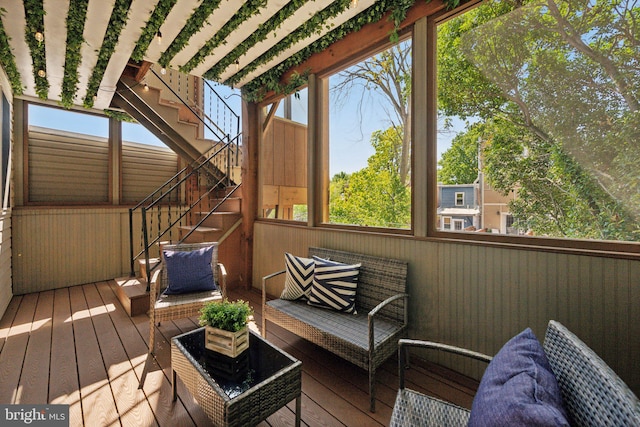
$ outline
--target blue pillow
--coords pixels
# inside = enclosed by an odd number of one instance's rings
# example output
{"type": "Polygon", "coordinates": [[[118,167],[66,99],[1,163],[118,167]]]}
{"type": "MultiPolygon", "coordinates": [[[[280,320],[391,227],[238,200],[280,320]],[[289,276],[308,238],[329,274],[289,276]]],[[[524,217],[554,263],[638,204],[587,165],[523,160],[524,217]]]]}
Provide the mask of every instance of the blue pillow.
{"type": "Polygon", "coordinates": [[[489,364],[482,378],[476,395],[473,402],[468,426],[568,426],[568,417],[562,405],[562,400],[558,384],[542,347],[529,327],[505,344],[489,364]]]}
{"type": "Polygon", "coordinates": [[[217,289],[214,280],[211,263],[214,247],[211,246],[191,251],[175,251],[167,250],[163,251],[164,261],[168,279],[168,285],[164,293],[168,295],[175,294],[180,294],[192,292],[213,290],[217,289]]]}

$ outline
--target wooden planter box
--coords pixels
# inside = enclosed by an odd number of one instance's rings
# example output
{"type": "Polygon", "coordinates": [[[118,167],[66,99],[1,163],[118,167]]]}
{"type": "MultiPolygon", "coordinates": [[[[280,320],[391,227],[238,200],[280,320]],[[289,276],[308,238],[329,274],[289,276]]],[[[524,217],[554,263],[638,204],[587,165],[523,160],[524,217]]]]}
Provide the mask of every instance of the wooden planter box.
{"type": "Polygon", "coordinates": [[[205,348],[234,358],[239,355],[249,347],[249,332],[247,327],[237,332],[231,332],[209,326],[205,326],[205,348]]]}

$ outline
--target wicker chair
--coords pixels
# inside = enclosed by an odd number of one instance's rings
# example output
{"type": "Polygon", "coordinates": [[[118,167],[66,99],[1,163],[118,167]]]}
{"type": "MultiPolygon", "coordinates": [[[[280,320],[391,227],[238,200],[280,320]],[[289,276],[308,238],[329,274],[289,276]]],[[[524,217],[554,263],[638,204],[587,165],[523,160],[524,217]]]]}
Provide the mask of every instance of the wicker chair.
{"type": "MultiPolygon", "coordinates": [[[[640,426],[640,401],[627,386],[603,360],[574,334],[561,324],[553,320],[548,323],[543,347],[559,386],[562,397],[571,425],[584,426],[640,426]]],[[[431,342],[411,340],[399,340],[399,367],[400,385],[389,426],[465,426],[469,419],[470,411],[452,404],[406,388],[404,384],[404,373],[406,365],[408,347],[419,347],[439,350],[462,355],[487,362],[491,360],[490,356],[460,348],[431,342]]]]}
{"type": "Polygon", "coordinates": [[[150,292],[149,327],[150,334],[149,343],[149,351],[146,364],[141,378],[139,388],[143,388],[148,366],[155,349],[155,325],[163,321],[197,316],[204,305],[212,301],[222,301],[226,296],[226,271],[223,264],[217,262],[217,250],[218,244],[213,242],[189,243],[163,245],[163,250],[180,251],[191,251],[213,246],[211,265],[215,282],[220,290],[199,292],[175,295],[167,295],[163,293],[168,283],[167,271],[162,265],[151,274],[150,292]]]}

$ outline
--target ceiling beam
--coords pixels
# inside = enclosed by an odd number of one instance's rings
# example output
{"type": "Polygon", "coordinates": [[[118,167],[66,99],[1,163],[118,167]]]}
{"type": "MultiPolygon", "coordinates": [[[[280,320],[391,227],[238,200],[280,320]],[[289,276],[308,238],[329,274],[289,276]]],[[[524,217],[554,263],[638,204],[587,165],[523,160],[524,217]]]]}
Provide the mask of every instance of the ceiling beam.
{"type": "MultiPolygon", "coordinates": [[[[394,24],[389,19],[389,12],[378,22],[367,24],[359,31],[348,35],[338,41],[322,52],[314,54],[300,65],[293,67],[283,74],[280,81],[285,85],[294,72],[302,74],[308,70],[311,74],[322,75],[347,66],[362,59],[376,49],[390,44],[389,37],[394,28],[394,24]]],[[[408,11],[405,20],[401,23],[399,31],[402,34],[411,30],[415,22],[424,17],[429,16],[442,10],[446,7],[441,0],[434,0],[430,2],[416,2],[408,11]]],[[[283,96],[270,91],[259,105],[266,105],[283,96]]]]}

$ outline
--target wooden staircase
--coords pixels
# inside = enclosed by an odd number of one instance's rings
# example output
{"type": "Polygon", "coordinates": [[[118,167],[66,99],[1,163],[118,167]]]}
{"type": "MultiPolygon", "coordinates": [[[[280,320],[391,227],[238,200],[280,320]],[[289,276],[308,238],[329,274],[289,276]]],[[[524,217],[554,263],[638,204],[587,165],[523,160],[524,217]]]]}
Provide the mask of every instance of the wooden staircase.
{"type": "MultiPolygon", "coordinates": [[[[178,233],[169,234],[165,240],[182,241],[190,243],[207,242],[218,242],[218,260],[224,264],[227,271],[227,284],[241,283],[243,279],[240,274],[243,262],[241,240],[242,204],[238,187],[241,177],[241,169],[239,165],[231,162],[232,156],[240,155],[238,145],[229,145],[232,149],[230,157],[215,158],[211,164],[207,163],[200,172],[187,180],[184,184],[182,207],[193,206],[177,228],[178,233]],[[202,174],[206,171],[213,174],[215,184],[221,173],[230,186],[226,189],[220,189],[200,188],[203,183],[202,174]]],[[[195,160],[213,154],[226,144],[203,138],[203,125],[194,115],[194,108],[164,97],[165,90],[157,89],[156,85],[142,85],[123,79],[119,84],[126,85],[133,96],[126,93],[123,85],[121,95],[114,98],[118,107],[122,108],[157,135],[168,146],[184,159],[185,164],[191,164],[195,160]]],[[[137,277],[124,277],[116,279],[118,297],[129,316],[147,313],[150,301],[147,290],[146,263],[144,257],[137,259],[137,277]]],[[[159,262],[160,249],[156,243],[150,252],[149,263],[152,267],[159,262]]]]}

